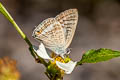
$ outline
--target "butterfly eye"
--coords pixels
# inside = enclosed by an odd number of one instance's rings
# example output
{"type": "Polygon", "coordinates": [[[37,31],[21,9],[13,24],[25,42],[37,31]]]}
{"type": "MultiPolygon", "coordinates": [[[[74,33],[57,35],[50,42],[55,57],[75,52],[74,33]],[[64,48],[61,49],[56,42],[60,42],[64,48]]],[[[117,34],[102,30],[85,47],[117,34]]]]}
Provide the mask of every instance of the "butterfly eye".
{"type": "Polygon", "coordinates": [[[67,50],[67,54],[69,54],[71,52],[71,48],[67,48],[66,52],[67,50]]]}

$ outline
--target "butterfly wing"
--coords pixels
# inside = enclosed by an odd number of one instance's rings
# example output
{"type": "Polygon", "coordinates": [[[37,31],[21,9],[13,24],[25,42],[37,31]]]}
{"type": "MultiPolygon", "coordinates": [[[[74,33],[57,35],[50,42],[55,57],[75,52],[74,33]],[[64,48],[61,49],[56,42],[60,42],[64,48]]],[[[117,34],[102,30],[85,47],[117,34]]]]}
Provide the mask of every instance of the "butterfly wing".
{"type": "Polygon", "coordinates": [[[40,40],[44,43],[45,47],[49,48],[50,49],[56,53],[56,49],[59,48],[57,49],[62,48],[63,48],[65,43],[65,37],[63,29],[61,26],[61,25],[56,19],[52,18],[47,18],[49,19],[44,20],[42,23],[37,26],[33,32],[33,37],[34,37],[38,40],[40,40]]]}
{"type": "Polygon", "coordinates": [[[73,38],[75,31],[78,19],[78,13],[77,9],[70,9],[68,10],[67,10],[61,13],[54,18],[58,21],[59,21],[64,30],[65,38],[65,49],[68,48],[68,47],[70,44],[73,38]]]}

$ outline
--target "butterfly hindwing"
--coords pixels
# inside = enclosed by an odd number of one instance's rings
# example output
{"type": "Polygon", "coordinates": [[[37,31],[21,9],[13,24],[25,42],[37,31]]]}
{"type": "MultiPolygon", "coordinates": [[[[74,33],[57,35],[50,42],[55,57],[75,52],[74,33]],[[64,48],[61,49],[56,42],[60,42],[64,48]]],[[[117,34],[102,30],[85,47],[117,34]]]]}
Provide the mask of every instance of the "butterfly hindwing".
{"type": "Polygon", "coordinates": [[[78,19],[78,13],[77,9],[70,9],[68,10],[67,10],[61,13],[54,18],[58,21],[59,21],[64,30],[65,36],[65,49],[68,48],[68,47],[70,44],[73,38],[75,31],[78,19]]]}

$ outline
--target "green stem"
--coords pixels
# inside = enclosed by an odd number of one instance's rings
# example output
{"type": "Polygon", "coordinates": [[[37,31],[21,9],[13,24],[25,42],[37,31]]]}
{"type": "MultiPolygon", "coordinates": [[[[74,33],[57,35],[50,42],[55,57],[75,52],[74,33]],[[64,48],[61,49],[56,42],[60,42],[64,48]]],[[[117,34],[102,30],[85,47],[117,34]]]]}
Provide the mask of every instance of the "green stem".
{"type": "Polygon", "coordinates": [[[29,41],[27,37],[22,31],[19,27],[11,16],[5,8],[1,3],[0,1],[0,12],[13,24],[14,28],[18,31],[22,38],[26,41],[29,46],[32,46],[31,42],[29,41]]]}
{"type": "Polygon", "coordinates": [[[22,31],[19,27],[11,16],[5,8],[1,3],[0,1],[0,12],[12,23],[14,27],[21,36],[26,42],[29,46],[29,50],[30,50],[32,56],[36,59],[36,55],[41,62],[43,64],[46,66],[47,66],[47,64],[44,59],[43,59],[36,54],[33,49],[32,44],[27,37],[22,31]]]}
{"type": "Polygon", "coordinates": [[[45,72],[46,75],[50,80],[51,78],[47,72],[45,72]]]}

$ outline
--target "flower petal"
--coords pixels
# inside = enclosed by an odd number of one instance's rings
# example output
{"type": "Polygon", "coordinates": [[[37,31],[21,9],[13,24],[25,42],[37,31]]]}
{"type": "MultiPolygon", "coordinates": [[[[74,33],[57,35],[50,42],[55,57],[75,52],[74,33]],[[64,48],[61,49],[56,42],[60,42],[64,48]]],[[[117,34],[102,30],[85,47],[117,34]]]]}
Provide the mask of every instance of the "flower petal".
{"type": "Polygon", "coordinates": [[[62,63],[58,61],[56,61],[56,65],[61,69],[65,71],[66,74],[70,74],[73,70],[75,67],[77,62],[70,61],[67,63],[62,63]]]}
{"type": "Polygon", "coordinates": [[[34,50],[38,55],[39,56],[44,59],[51,59],[52,61],[52,58],[50,58],[46,51],[45,47],[44,46],[42,42],[39,46],[39,48],[38,48],[34,46],[33,47],[34,50]]]}

